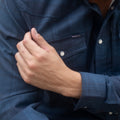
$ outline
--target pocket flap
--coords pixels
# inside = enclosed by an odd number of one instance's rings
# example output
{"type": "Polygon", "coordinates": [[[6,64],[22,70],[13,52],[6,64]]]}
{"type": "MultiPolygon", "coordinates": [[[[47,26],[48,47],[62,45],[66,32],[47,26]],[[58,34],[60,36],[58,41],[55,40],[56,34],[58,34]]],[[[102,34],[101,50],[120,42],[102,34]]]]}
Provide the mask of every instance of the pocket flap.
{"type": "Polygon", "coordinates": [[[48,41],[53,47],[55,47],[55,48],[59,54],[63,59],[69,57],[78,53],[84,52],[85,49],[87,49],[87,47],[84,34],[82,33],[83,34],[70,35],[66,37],[61,37],[63,38],[59,37],[57,37],[55,38],[57,39],[48,41]]]}

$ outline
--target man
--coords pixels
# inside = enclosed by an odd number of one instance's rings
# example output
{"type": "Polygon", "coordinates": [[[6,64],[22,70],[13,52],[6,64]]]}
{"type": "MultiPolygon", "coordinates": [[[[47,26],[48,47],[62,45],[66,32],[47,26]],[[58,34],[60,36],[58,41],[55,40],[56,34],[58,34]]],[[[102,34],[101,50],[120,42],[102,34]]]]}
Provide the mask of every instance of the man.
{"type": "Polygon", "coordinates": [[[0,38],[1,42],[0,47],[1,62],[0,67],[0,120],[115,120],[119,120],[120,104],[120,85],[119,87],[120,79],[120,64],[119,62],[120,58],[119,54],[120,48],[120,39],[119,6],[119,0],[111,1],[109,0],[104,2],[95,0],[90,1],[86,0],[65,0],[16,0],[17,1],[9,0],[0,0],[0,13],[2,17],[0,19],[0,38]],[[22,77],[25,82],[36,87],[25,84],[22,80],[22,77]],[[17,68],[15,63],[14,54],[17,61],[17,68]],[[15,48],[17,43],[17,49],[15,48]],[[19,76],[18,69],[20,73],[19,76]]]}

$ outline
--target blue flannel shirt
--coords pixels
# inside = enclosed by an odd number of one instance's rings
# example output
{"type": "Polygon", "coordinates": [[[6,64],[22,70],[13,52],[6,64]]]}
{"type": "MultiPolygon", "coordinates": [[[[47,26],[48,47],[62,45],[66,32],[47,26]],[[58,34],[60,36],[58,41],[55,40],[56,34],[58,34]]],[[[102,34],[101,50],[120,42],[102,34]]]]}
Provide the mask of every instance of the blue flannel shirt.
{"type": "Polygon", "coordinates": [[[107,17],[102,17],[100,10],[96,4],[91,4],[86,0],[0,0],[0,120],[120,120],[120,4],[119,0],[115,1],[110,8],[106,16],[107,17]],[[17,68],[16,63],[14,56],[17,51],[16,44],[23,39],[25,33],[33,27],[35,27],[40,34],[48,41],[48,43],[55,47],[58,53],[64,61],[68,67],[74,70],[79,72],[82,76],[82,96],[78,100],[73,98],[69,98],[52,92],[39,89],[26,84],[22,79],[19,73],[17,68]]]}

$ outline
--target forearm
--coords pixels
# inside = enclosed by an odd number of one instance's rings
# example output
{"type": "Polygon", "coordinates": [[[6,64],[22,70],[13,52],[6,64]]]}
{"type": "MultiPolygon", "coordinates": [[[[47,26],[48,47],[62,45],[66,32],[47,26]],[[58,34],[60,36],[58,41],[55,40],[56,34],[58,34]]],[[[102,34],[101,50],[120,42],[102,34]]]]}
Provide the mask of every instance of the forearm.
{"type": "Polygon", "coordinates": [[[70,70],[67,74],[65,73],[64,77],[65,75],[64,79],[66,79],[63,81],[66,81],[62,84],[64,84],[63,87],[62,91],[61,92],[62,95],[68,97],[76,98],[80,98],[82,90],[82,83],[81,74],[78,72],[70,70]]]}

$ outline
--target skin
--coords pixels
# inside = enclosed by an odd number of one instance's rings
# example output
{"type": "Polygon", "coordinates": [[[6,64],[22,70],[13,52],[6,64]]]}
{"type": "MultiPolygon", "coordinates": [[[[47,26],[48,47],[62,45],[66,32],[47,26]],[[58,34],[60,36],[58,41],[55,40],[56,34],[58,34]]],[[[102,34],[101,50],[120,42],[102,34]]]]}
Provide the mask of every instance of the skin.
{"type": "MultiPolygon", "coordinates": [[[[47,42],[40,34],[38,34],[35,28],[32,28],[31,33],[30,32],[26,33],[23,40],[17,44],[17,47],[18,51],[15,55],[15,58],[17,62],[17,66],[21,76],[26,83],[34,86],[44,90],[48,90],[62,95],[67,97],[80,98],[82,91],[82,78],[79,72],[74,71],[67,67],[56,51],[54,47],[53,47],[49,44],[47,42]]],[[[91,2],[93,2],[97,3],[101,10],[102,12],[103,7],[101,8],[102,5],[104,5],[102,1],[100,2],[98,1],[100,0],[91,0],[91,2]]],[[[108,0],[109,6],[111,0],[108,0]]],[[[107,12],[105,11],[104,11],[103,14],[107,12]]]]}
{"type": "Polygon", "coordinates": [[[15,56],[17,62],[17,66],[22,77],[25,82],[34,86],[42,89],[47,90],[58,93],[65,96],[70,97],[79,98],[81,94],[81,77],[79,73],[75,71],[72,70],[65,65],[63,61],[58,54],[54,48],[45,41],[43,37],[38,34],[34,28],[31,31],[30,35],[30,32],[26,33],[23,40],[17,44],[17,47],[18,51],[15,56]],[[31,35],[32,34],[32,37],[31,39],[31,35]],[[33,37],[34,41],[32,40],[33,37]]]}
{"type": "Polygon", "coordinates": [[[105,16],[107,12],[112,1],[113,0],[89,0],[89,2],[94,3],[96,3],[99,7],[103,16],[105,16]]]}

